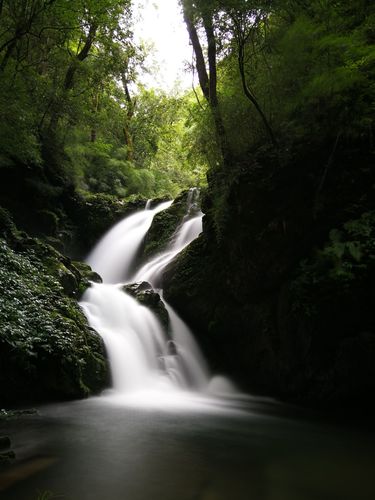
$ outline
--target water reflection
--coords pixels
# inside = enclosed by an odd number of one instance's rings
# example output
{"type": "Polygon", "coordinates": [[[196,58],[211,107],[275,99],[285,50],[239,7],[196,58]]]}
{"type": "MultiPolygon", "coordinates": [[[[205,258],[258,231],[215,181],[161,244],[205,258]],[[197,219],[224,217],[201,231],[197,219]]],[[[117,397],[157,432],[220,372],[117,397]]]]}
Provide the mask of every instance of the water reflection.
{"type": "MultiPolygon", "coordinates": [[[[178,400],[155,394],[140,394],[118,399],[113,393],[101,398],[40,408],[41,415],[15,421],[8,425],[19,462],[12,470],[17,480],[1,492],[1,498],[13,500],[37,499],[37,491],[51,491],[59,498],[74,500],[96,499],[121,500],[175,500],[179,499],[226,500],[373,500],[375,493],[373,473],[375,462],[374,434],[323,424],[300,416],[297,421],[284,406],[252,398],[222,400],[187,393],[178,400]],[[29,467],[26,475],[25,464],[29,467]]],[[[0,477],[0,490],[6,480],[6,471],[0,477]]]]}

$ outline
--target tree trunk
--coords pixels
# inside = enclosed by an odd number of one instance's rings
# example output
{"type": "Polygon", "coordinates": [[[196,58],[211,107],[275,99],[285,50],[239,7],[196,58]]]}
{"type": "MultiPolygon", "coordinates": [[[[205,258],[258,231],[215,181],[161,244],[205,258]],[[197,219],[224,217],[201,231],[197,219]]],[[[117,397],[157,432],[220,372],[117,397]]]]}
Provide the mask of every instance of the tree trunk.
{"type": "Polygon", "coordinates": [[[186,1],[182,1],[184,19],[195,56],[199,82],[203,94],[210,107],[214,121],[216,139],[222,155],[224,162],[229,158],[229,151],[227,138],[220,110],[217,92],[217,75],[216,52],[216,41],[212,22],[212,18],[209,14],[205,13],[202,19],[207,39],[208,47],[208,72],[197,30],[193,21],[186,1]]]}
{"type": "Polygon", "coordinates": [[[54,135],[57,129],[58,123],[63,114],[62,109],[62,103],[67,94],[67,92],[73,88],[74,84],[74,77],[80,63],[84,61],[88,56],[94,41],[98,25],[93,23],[90,27],[85,43],[83,47],[70,64],[66,73],[64,81],[63,93],[62,98],[56,99],[52,107],[49,129],[49,132],[54,135]]]}
{"type": "Polygon", "coordinates": [[[4,72],[5,69],[7,65],[8,61],[14,50],[17,44],[17,40],[18,39],[14,38],[11,43],[7,45],[6,51],[0,65],[0,72],[4,72]]]}
{"type": "Polygon", "coordinates": [[[242,85],[245,96],[247,97],[254,106],[261,118],[272,143],[277,148],[278,144],[272,129],[263,111],[260,106],[255,97],[250,90],[247,84],[245,70],[245,40],[237,34],[238,54],[238,62],[242,85]]]}
{"type": "Polygon", "coordinates": [[[128,80],[124,71],[121,76],[124,91],[127,103],[127,109],[126,118],[123,129],[124,134],[125,144],[127,148],[127,155],[126,159],[129,161],[133,161],[134,157],[134,147],[133,138],[130,132],[129,126],[135,111],[135,101],[131,97],[128,86],[128,80]]]}
{"type": "Polygon", "coordinates": [[[217,93],[217,73],[216,50],[216,41],[211,17],[206,15],[203,18],[203,22],[208,44],[208,55],[209,77],[209,103],[211,107],[215,124],[216,135],[224,160],[229,159],[229,151],[226,133],[221,114],[217,93]]]}
{"type": "Polygon", "coordinates": [[[74,76],[79,66],[79,63],[84,61],[88,56],[90,50],[94,41],[97,29],[97,26],[94,22],[90,27],[84,46],[71,63],[68,69],[65,77],[64,86],[64,90],[67,91],[73,88],[74,80],[74,76]]]}
{"type": "Polygon", "coordinates": [[[184,19],[195,56],[196,60],[196,67],[198,75],[199,83],[203,94],[207,101],[209,101],[209,79],[204,58],[203,52],[196,29],[191,19],[185,2],[183,2],[183,11],[184,19]]]}

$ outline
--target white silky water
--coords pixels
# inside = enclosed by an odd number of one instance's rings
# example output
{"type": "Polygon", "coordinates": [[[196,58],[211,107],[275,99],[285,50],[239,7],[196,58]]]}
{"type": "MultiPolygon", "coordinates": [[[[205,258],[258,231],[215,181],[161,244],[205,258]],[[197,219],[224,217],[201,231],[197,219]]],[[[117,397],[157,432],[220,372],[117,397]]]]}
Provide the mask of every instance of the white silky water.
{"type": "MultiPolygon", "coordinates": [[[[159,212],[168,208],[173,202],[164,202],[153,208],[149,200],[144,210],[127,217],[111,229],[99,242],[88,257],[87,262],[103,279],[103,284],[93,284],[84,294],[81,304],[90,324],[103,337],[110,363],[114,391],[123,395],[144,395],[148,401],[155,398],[159,401],[165,394],[177,396],[182,391],[210,392],[210,388],[230,390],[228,383],[219,377],[211,379],[207,365],[190,330],[169,304],[164,301],[169,315],[170,323],[168,335],[154,314],[122,289],[124,284],[146,281],[155,287],[159,285],[163,270],[175,258],[177,254],[202,232],[202,214],[196,205],[197,190],[192,189],[189,193],[186,210],[186,215],[176,229],[166,249],[137,270],[134,264],[139,250],[155,215],[159,212]]],[[[156,290],[162,295],[163,290],[156,290]]]]}
{"type": "Polygon", "coordinates": [[[146,234],[152,223],[154,216],[159,212],[169,207],[172,203],[172,201],[159,204],[155,209],[151,210],[149,200],[144,211],[137,212],[125,218],[108,231],[95,247],[88,257],[87,262],[102,278],[104,283],[111,283],[128,282],[133,270],[132,265],[142,242],[146,234]]]}

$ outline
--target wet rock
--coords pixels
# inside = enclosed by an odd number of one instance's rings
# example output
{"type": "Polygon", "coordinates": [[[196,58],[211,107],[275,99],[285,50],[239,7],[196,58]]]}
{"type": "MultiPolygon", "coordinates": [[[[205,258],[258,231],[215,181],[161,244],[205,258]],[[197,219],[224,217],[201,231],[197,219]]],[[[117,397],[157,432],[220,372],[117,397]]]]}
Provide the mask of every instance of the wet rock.
{"type": "Polygon", "coordinates": [[[203,234],[183,251],[167,268],[163,278],[164,296],[195,332],[214,371],[227,373],[248,390],[312,405],[323,404],[375,406],[367,395],[373,393],[375,387],[373,330],[374,326],[375,268],[374,262],[375,212],[373,206],[374,171],[368,168],[374,159],[364,152],[362,156],[348,150],[336,151],[335,163],[336,173],[325,186],[324,205],[314,211],[316,188],[330,152],[329,147],[316,150],[310,156],[304,151],[281,166],[271,158],[261,157],[255,160],[227,166],[222,179],[212,171],[203,207],[205,214],[203,234]],[[231,171],[232,179],[224,177],[231,171]]]}
{"type": "Polygon", "coordinates": [[[153,289],[151,284],[144,281],[136,283],[124,285],[122,288],[124,292],[134,297],[138,302],[144,306],[149,308],[157,317],[161,323],[164,328],[166,334],[168,334],[169,328],[169,315],[161,298],[159,294],[153,289]]]}
{"type": "Polygon", "coordinates": [[[61,264],[57,272],[59,281],[63,288],[65,293],[70,297],[75,296],[78,288],[78,282],[76,278],[72,272],[63,265],[61,264]]]}
{"type": "Polygon", "coordinates": [[[176,344],[173,340],[169,340],[167,343],[168,355],[172,355],[173,356],[178,355],[178,352],[176,344]]]}
{"type": "Polygon", "coordinates": [[[78,270],[83,277],[85,279],[92,282],[98,283],[102,283],[102,279],[99,274],[92,270],[91,267],[87,264],[83,262],[79,261],[72,261],[72,265],[78,270]]]}
{"type": "Polygon", "coordinates": [[[145,281],[141,281],[143,282],[138,282],[130,284],[127,284],[123,286],[123,290],[130,295],[136,298],[138,294],[147,290],[153,290],[152,285],[145,281]]]}
{"type": "Polygon", "coordinates": [[[72,261],[71,268],[76,271],[75,275],[78,276],[78,288],[76,294],[77,299],[79,299],[87,289],[91,286],[92,282],[97,283],[102,283],[102,279],[99,274],[92,270],[90,266],[84,262],[78,261],[72,261]]]}
{"type": "Polygon", "coordinates": [[[15,452],[12,450],[8,450],[10,451],[2,452],[1,451],[0,457],[3,459],[15,459],[15,452]]]}
{"type": "Polygon", "coordinates": [[[3,465],[8,465],[12,462],[11,461],[15,459],[15,454],[13,450],[10,450],[11,444],[10,438],[7,436],[0,436],[0,466],[3,465]]]}
{"type": "Polygon", "coordinates": [[[144,260],[145,259],[163,250],[173,235],[176,229],[186,213],[189,195],[189,191],[183,191],[174,201],[172,205],[167,209],[155,215],[151,226],[146,235],[143,253],[144,260]]]}

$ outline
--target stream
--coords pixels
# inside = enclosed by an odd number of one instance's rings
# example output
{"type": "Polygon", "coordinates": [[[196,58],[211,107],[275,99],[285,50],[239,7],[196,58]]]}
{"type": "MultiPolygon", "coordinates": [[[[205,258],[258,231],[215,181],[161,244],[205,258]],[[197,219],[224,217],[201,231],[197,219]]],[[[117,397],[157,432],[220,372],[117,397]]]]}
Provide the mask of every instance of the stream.
{"type": "Polygon", "coordinates": [[[191,189],[187,202],[186,213],[165,249],[147,262],[137,265],[137,256],[155,215],[169,207],[172,201],[153,206],[148,202],[144,210],[127,217],[108,232],[88,256],[88,262],[103,278],[103,284],[93,284],[82,298],[81,305],[91,326],[99,332],[106,346],[112,375],[112,387],[100,396],[86,400],[40,406],[36,414],[0,422],[0,433],[9,435],[17,458],[13,466],[4,469],[0,475],[0,498],[12,500],[45,500],[56,498],[72,500],[371,500],[375,499],[375,436],[370,425],[362,430],[356,425],[334,423],[315,414],[268,399],[243,394],[225,377],[211,372],[190,330],[169,304],[165,304],[170,320],[168,332],[152,312],[123,290],[123,284],[146,281],[162,295],[160,287],[163,270],[202,231],[202,217],[197,200],[198,192],[191,189]]]}
{"type": "Polygon", "coordinates": [[[39,408],[39,415],[23,417],[5,424],[5,430],[10,435],[17,458],[17,463],[4,471],[0,478],[0,498],[11,500],[32,500],[52,498],[71,500],[326,500],[373,500],[375,496],[375,437],[373,433],[356,430],[349,426],[325,423],[315,417],[270,401],[250,398],[246,400],[217,400],[186,394],[178,400],[155,400],[147,406],[136,400],[123,401],[116,396],[110,395],[71,403],[51,405],[39,408]]]}

